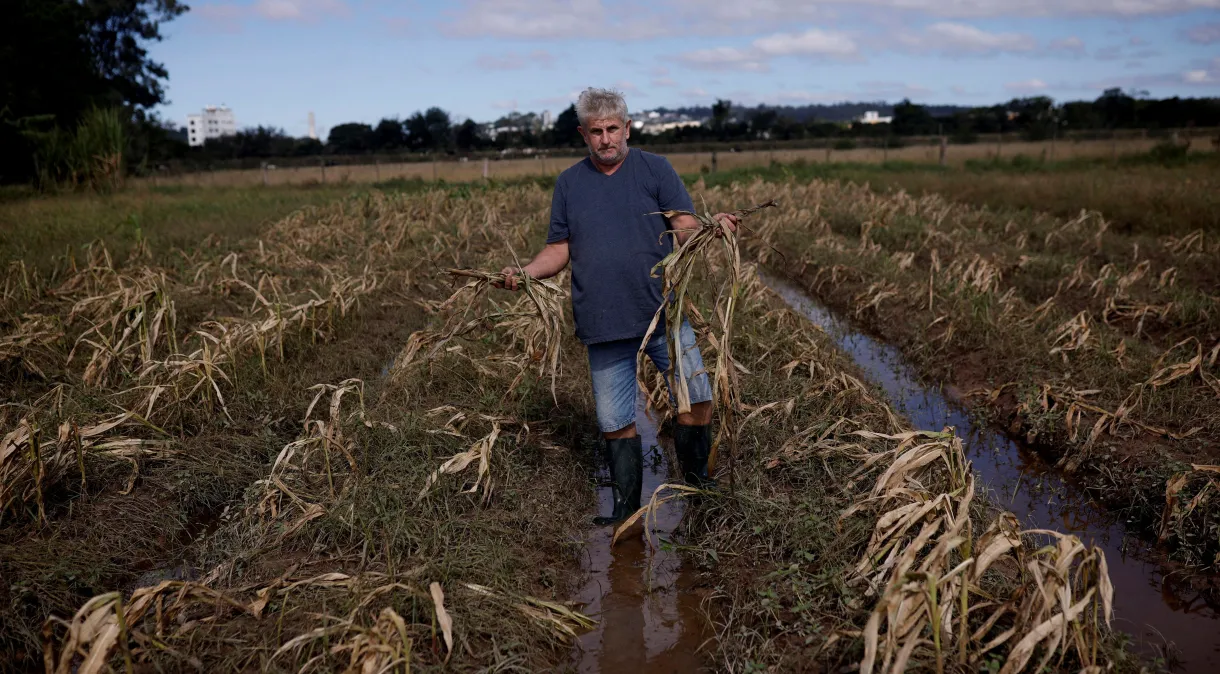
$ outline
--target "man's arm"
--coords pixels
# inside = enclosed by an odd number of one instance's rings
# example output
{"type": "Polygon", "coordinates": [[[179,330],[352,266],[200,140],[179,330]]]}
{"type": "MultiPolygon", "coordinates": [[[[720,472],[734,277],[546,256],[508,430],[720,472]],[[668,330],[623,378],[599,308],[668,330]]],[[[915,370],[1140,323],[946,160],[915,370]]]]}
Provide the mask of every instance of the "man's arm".
{"type": "Polygon", "coordinates": [[[566,267],[569,261],[569,241],[565,239],[560,241],[548,244],[527,264],[523,267],[505,267],[502,271],[507,277],[502,287],[512,290],[518,290],[518,281],[517,274],[522,273],[536,279],[546,279],[554,276],[566,267]]]}

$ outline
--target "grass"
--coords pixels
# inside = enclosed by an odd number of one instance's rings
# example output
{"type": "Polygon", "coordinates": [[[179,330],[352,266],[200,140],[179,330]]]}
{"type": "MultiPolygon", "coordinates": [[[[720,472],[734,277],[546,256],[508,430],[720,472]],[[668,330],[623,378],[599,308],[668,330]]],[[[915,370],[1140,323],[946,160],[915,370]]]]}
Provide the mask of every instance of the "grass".
{"type": "Polygon", "coordinates": [[[1102,211],[1118,233],[1181,236],[1197,230],[1220,232],[1220,154],[1201,153],[1167,161],[1151,153],[1124,157],[1117,161],[1087,158],[1056,161],[1012,158],[973,163],[963,167],[941,167],[909,162],[890,162],[886,164],[814,163],[780,164],[688,177],[689,183],[701,176],[708,187],[723,186],[759,179],[770,181],[838,180],[866,184],[881,192],[903,190],[916,196],[936,194],[953,201],[1003,212],[1048,213],[1066,218],[1076,217],[1082,209],[1102,211]]]}

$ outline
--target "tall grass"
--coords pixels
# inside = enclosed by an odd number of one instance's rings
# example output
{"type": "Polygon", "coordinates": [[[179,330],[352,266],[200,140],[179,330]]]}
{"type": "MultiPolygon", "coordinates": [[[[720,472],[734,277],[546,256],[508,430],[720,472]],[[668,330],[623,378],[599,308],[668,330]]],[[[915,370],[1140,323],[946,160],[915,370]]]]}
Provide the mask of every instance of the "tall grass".
{"type": "Polygon", "coordinates": [[[123,150],[125,143],[124,121],[119,108],[91,108],[71,131],[58,127],[34,137],[38,145],[35,157],[37,187],[42,191],[57,191],[63,189],[81,189],[106,193],[115,191],[122,186],[124,177],[123,150]]]}

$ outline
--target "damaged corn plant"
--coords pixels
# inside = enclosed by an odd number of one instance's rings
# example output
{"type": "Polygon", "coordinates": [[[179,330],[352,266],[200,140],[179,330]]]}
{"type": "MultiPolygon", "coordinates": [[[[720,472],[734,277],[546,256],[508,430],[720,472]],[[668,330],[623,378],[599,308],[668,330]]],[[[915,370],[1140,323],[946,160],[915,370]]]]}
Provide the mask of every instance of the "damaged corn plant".
{"type": "MultiPolygon", "coordinates": [[[[676,239],[685,234],[686,238],[653,268],[652,275],[663,279],[662,290],[663,300],[648,328],[637,353],[637,378],[639,387],[647,394],[649,389],[644,380],[645,348],[663,318],[671,371],[665,374],[677,404],[676,414],[690,413],[691,405],[687,381],[694,373],[684,372],[680,331],[689,314],[701,317],[690,297],[697,269],[711,267],[710,255],[716,241],[721,241],[726,275],[715,302],[715,316],[720,328],[719,335],[699,320],[702,334],[715,350],[717,361],[711,374],[713,396],[719,419],[718,430],[713,440],[708,461],[709,474],[717,468],[720,451],[727,446],[731,485],[733,461],[737,453],[736,416],[740,413],[737,378],[741,365],[734,360],[732,351],[734,314],[742,297],[748,277],[744,274],[738,237],[725,220],[718,220],[709,212],[701,215],[690,211],[673,210],[661,212],[668,220],[680,215],[692,216],[699,225],[693,231],[672,229],[664,233],[676,239]]],[[[740,220],[763,209],[779,207],[775,199],[731,212],[740,220]]]]}

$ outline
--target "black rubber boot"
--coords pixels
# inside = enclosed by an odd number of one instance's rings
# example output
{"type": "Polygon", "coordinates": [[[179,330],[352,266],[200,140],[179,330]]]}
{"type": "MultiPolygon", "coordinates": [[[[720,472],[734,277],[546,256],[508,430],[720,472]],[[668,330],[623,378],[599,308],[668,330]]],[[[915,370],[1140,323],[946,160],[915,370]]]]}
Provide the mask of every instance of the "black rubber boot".
{"type": "Polygon", "coordinates": [[[675,426],[674,435],[675,449],[684,481],[690,486],[700,488],[714,485],[714,481],[709,479],[707,467],[711,442],[709,425],[692,426],[679,424],[675,426]]]}
{"type": "Polygon", "coordinates": [[[641,437],[637,437],[606,440],[607,459],[613,483],[614,506],[612,515],[594,517],[594,525],[602,526],[617,523],[631,516],[640,508],[642,483],[643,456],[641,437]]]}

